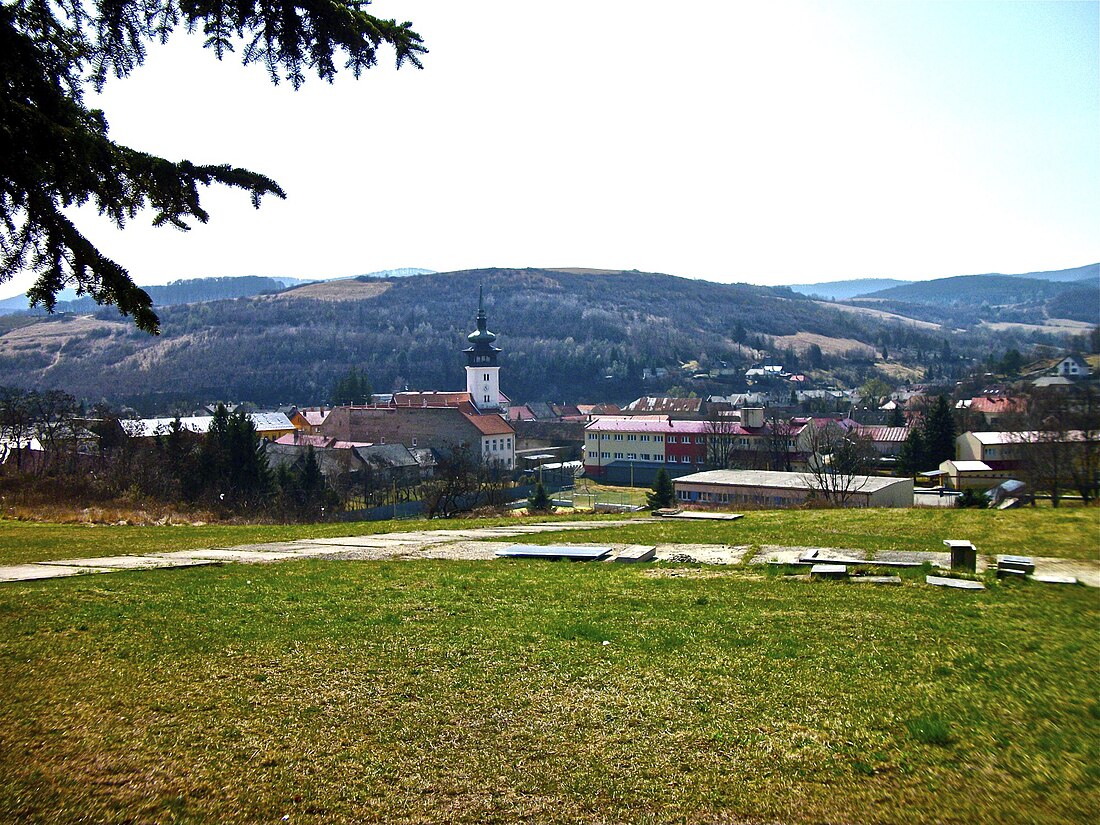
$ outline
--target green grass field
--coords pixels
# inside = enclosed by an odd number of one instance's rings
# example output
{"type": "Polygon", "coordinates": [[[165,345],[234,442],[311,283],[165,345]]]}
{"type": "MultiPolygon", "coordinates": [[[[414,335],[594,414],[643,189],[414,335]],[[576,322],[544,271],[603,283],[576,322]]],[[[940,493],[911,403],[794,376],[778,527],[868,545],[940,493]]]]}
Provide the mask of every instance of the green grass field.
{"type": "Polygon", "coordinates": [[[1092,589],[1013,584],[965,594],[911,584],[884,588],[789,580],[745,570],[528,562],[298,562],[137,572],[0,586],[0,821],[55,822],[467,822],[1093,822],[1100,818],[1100,602],[1092,589]]]}
{"type": "MultiPolygon", "coordinates": [[[[664,521],[602,530],[550,534],[529,539],[533,542],[554,543],[563,541],[604,542],[814,546],[871,550],[943,550],[943,538],[970,538],[983,554],[1007,553],[1095,560],[1100,554],[1100,508],[1047,508],[1002,511],[930,509],[890,510],[792,510],[750,511],[737,522],[664,521]]],[[[430,529],[463,528],[517,523],[515,517],[494,519],[413,520],[302,525],[96,526],[0,520],[0,565],[71,558],[170,551],[273,541],[430,529]]],[[[622,519],[615,515],[583,518],[622,519]]],[[[568,514],[556,518],[576,518],[568,514]]]]}

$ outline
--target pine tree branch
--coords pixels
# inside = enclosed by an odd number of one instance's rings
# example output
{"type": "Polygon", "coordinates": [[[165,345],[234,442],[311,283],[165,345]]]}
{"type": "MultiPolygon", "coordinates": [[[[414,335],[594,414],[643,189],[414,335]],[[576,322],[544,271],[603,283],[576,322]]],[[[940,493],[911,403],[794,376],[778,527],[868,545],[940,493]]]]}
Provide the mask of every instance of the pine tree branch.
{"type": "Polygon", "coordinates": [[[135,285],[123,267],[100,252],[61,211],[90,202],[119,228],[147,207],[153,209],[153,225],[188,229],[191,221],[206,223],[210,217],[201,205],[198,187],[216,183],[246,190],[256,208],[265,194],[286,198],[278,184],[264,175],[228,165],[198,165],[159,157],[111,142],[104,113],[86,108],[82,95],[85,82],[100,89],[108,77],[125,78],[146,58],[146,41],[164,41],[176,26],[202,30],[220,59],[239,40],[246,42],[243,63],[263,62],[273,82],[286,78],[296,89],[304,82],[306,69],[331,82],[336,73],[335,55],[343,52],[354,76],[377,64],[379,48],[392,47],[399,67],[407,61],[421,68],[420,56],[427,51],[410,24],[377,18],[364,12],[365,0],[91,0],[0,0],[0,283],[28,270],[39,276],[27,296],[52,312],[58,292],[70,285],[100,303],[115,304],[123,314],[132,315],[140,328],[156,333],[159,323],[148,295],[135,285]]]}

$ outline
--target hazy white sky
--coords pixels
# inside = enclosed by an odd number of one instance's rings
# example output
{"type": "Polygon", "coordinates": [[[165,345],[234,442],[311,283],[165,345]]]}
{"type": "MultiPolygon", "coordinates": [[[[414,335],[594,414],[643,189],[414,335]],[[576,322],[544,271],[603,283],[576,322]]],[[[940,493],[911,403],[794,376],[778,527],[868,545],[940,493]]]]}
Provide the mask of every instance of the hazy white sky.
{"type": "Polygon", "coordinates": [[[289,195],[253,211],[245,194],[215,187],[204,196],[212,221],[186,234],[138,219],[120,234],[84,210],[77,222],[141,284],[212,275],[342,276],[410,265],[442,270],[491,266],[578,266],[637,269],[718,280],[776,284],[877,276],[909,278],[1062,268],[1100,261],[1100,71],[1098,3],[956,2],[651,2],[639,0],[534,3],[511,0],[376,0],[373,13],[412,20],[430,48],[423,71],[382,66],[356,81],[347,75],[331,86],[311,77],[300,91],[272,86],[260,66],[241,68],[236,57],[220,63],[194,39],[178,34],[167,47],[151,47],[147,64],[126,80],[110,82],[100,100],[115,140],[168,157],[240,165],[276,178],[289,195]]]}

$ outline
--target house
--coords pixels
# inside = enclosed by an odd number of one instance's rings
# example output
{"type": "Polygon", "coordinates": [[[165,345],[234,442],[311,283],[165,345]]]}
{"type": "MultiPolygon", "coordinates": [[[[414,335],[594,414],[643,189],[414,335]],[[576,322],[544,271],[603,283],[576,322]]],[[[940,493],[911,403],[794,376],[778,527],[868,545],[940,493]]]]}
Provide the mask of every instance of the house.
{"type": "Polygon", "coordinates": [[[398,444],[380,445],[358,446],[353,450],[363,463],[363,471],[367,478],[367,483],[376,488],[402,488],[415,486],[421,481],[420,462],[405,446],[398,444]]]}
{"type": "Polygon", "coordinates": [[[995,470],[1015,470],[1026,459],[1032,450],[1052,444],[1079,443],[1100,440],[1100,434],[1096,430],[1087,433],[1081,430],[1059,432],[1029,431],[1009,432],[966,432],[956,437],[956,459],[982,461],[995,470]]]}
{"type": "MultiPolygon", "coordinates": [[[[813,477],[804,473],[747,470],[710,470],[680,477],[673,482],[676,497],[681,503],[707,506],[750,505],[776,508],[798,506],[816,496],[817,490],[813,477]]],[[[881,507],[900,508],[913,506],[914,486],[912,479],[885,478],[866,476],[856,476],[852,478],[851,493],[844,505],[854,507],[881,507]]]]}
{"type": "Polygon", "coordinates": [[[330,410],[322,406],[313,408],[294,408],[288,418],[301,433],[317,434],[321,432],[321,427],[330,410]]]}
{"type": "MultiPolygon", "coordinates": [[[[1007,396],[981,396],[972,398],[965,408],[972,413],[980,414],[986,426],[994,427],[1001,423],[1004,418],[1010,421],[1013,417],[1022,415],[1027,409],[1027,402],[1026,398],[1007,396]]],[[[955,408],[960,408],[958,403],[955,408]]]]}
{"type": "Polygon", "coordinates": [[[514,405],[508,407],[508,420],[514,422],[519,421],[533,421],[537,419],[532,410],[526,405],[514,405]]]}
{"type": "Polygon", "coordinates": [[[900,455],[902,445],[907,441],[911,427],[907,425],[898,427],[867,425],[857,425],[852,431],[871,441],[880,456],[896,456],[900,455]]]}
{"type": "Polygon", "coordinates": [[[941,477],[944,487],[955,490],[975,489],[980,490],[987,490],[999,484],[1013,475],[1009,469],[995,469],[983,461],[971,460],[952,459],[941,463],[939,467],[941,477]]]}
{"type": "Polygon", "coordinates": [[[1090,372],[1090,368],[1087,362],[1081,357],[1077,355],[1069,355],[1058,362],[1053,371],[1054,375],[1072,379],[1085,378],[1089,376],[1090,372]]]}

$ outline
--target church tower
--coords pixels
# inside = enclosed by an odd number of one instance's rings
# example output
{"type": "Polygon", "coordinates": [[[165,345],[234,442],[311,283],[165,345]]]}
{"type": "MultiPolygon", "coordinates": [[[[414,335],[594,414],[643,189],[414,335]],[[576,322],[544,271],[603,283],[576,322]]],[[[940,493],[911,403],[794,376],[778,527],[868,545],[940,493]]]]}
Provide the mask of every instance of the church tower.
{"type": "Polygon", "coordinates": [[[467,358],[466,374],[467,378],[467,391],[470,395],[472,402],[479,412],[492,412],[499,413],[501,409],[500,401],[498,356],[502,349],[492,345],[497,336],[487,329],[487,321],[483,301],[483,291],[479,287],[479,307],[477,315],[477,330],[466,336],[471,346],[464,350],[467,358]]]}

